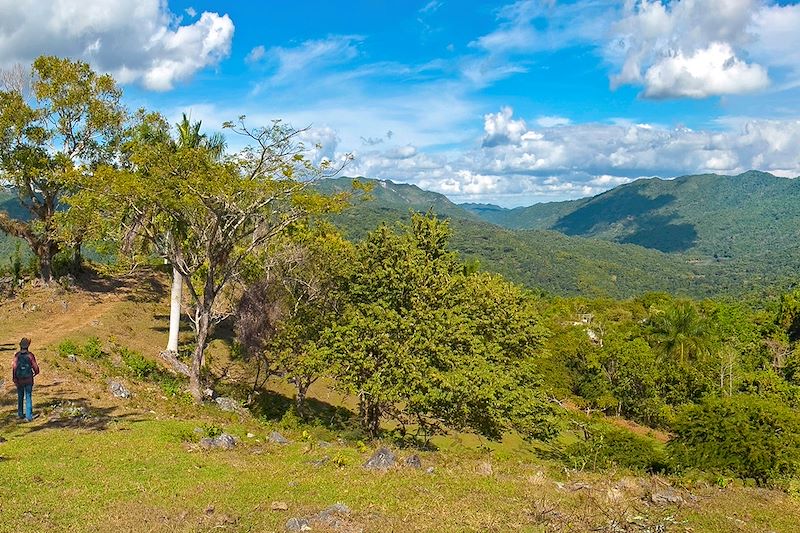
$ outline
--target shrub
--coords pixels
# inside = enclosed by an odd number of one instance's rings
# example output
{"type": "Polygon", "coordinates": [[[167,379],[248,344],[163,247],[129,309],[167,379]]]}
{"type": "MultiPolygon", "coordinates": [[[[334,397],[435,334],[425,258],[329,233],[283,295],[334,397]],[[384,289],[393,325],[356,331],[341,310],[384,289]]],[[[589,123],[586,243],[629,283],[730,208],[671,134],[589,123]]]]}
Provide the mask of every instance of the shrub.
{"type": "Polygon", "coordinates": [[[680,413],[673,427],[676,436],[668,445],[668,451],[674,465],[679,468],[697,468],[754,480],[762,485],[798,473],[800,464],[800,416],[791,409],[779,403],[747,394],[741,394],[730,397],[706,399],[702,404],[689,406],[680,413]]]}
{"type": "Polygon", "coordinates": [[[59,356],[66,357],[70,355],[77,355],[81,353],[81,351],[77,345],[73,340],[69,339],[65,339],[58,345],[57,349],[59,356]]]}
{"type": "Polygon", "coordinates": [[[95,359],[101,359],[104,354],[102,347],[101,341],[96,337],[90,337],[86,342],[80,351],[81,355],[88,358],[95,359]]]}
{"type": "Polygon", "coordinates": [[[626,430],[614,428],[591,429],[586,439],[573,443],[566,447],[563,453],[563,460],[573,468],[595,470],[601,470],[616,467],[628,468],[634,470],[653,472],[664,470],[665,460],[664,454],[656,448],[653,442],[645,438],[633,434],[626,430]]]}
{"type": "Polygon", "coordinates": [[[117,351],[130,372],[134,377],[141,380],[150,379],[156,376],[159,371],[158,365],[137,352],[120,346],[117,351]]]}

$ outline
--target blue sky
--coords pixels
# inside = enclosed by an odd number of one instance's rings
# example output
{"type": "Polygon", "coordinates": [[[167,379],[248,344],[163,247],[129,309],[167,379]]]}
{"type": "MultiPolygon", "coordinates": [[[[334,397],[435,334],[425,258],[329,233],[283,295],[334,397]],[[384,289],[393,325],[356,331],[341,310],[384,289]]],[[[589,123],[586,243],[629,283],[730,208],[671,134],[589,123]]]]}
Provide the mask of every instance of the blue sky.
{"type": "Polygon", "coordinates": [[[286,2],[115,0],[40,2],[33,0],[0,0],[0,67],[29,62],[39,54],[50,53],[84,59],[99,70],[111,72],[124,86],[127,104],[159,110],[173,120],[187,110],[210,130],[244,113],[253,126],[279,117],[298,127],[312,126],[305,136],[309,145],[322,144],[310,157],[338,160],[354,156],[345,173],[405,182],[447,194],[452,200],[490,202],[508,206],[587,196],[640,177],[707,172],[734,174],[754,167],[788,177],[800,176],[800,4],[760,0],[584,1],[523,0],[515,2],[420,1],[286,2]]]}

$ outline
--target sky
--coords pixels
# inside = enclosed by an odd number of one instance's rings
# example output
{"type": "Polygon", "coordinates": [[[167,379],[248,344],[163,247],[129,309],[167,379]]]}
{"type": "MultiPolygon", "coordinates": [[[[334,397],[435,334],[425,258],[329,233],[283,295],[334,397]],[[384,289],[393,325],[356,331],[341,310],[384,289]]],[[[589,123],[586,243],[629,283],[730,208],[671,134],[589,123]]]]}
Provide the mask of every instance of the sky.
{"type": "MultiPolygon", "coordinates": [[[[280,119],[297,128],[310,128],[302,134],[311,159],[342,162],[353,156],[342,173],[409,183],[447,195],[452,201],[493,203],[507,207],[590,196],[641,177],[670,177],[698,173],[736,174],[754,168],[785,177],[800,176],[800,3],[761,0],[580,1],[534,0],[503,2],[453,0],[329,2],[128,0],[0,0],[0,68],[29,63],[41,53],[87,60],[96,70],[113,74],[123,88],[127,107],[157,109],[174,122],[186,111],[210,133],[243,114],[252,127],[280,119]]],[[[232,137],[228,144],[235,149],[240,140],[232,137]]]]}

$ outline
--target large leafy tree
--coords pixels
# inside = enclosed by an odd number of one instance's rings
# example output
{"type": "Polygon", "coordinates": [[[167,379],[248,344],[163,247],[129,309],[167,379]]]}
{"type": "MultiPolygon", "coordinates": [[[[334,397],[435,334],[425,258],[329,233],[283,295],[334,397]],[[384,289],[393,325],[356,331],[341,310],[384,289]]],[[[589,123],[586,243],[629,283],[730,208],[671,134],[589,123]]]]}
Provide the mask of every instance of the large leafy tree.
{"type": "Polygon", "coordinates": [[[127,244],[141,242],[170,262],[180,275],[191,297],[192,320],[196,336],[196,344],[188,370],[191,392],[198,402],[202,397],[201,372],[213,325],[230,312],[221,307],[222,294],[263,262],[259,255],[265,253],[266,246],[310,214],[333,208],[341,202],[342,197],[324,197],[312,191],[309,186],[329,170],[329,165],[315,166],[303,156],[304,148],[298,141],[299,131],[277,121],[264,128],[250,129],[244,123],[244,117],[236,124],[225,124],[235,133],[245,136],[252,145],[237,154],[221,157],[203,143],[175,148],[167,123],[160,115],[140,113],[126,143],[123,168],[104,167],[90,193],[97,203],[116,216],[123,226],[127,244]]]}
{"type": "Polygon", "coordinates": [[[355,267],[347,286],[349,305],[324,337],[332,368],[341,388],[357,396],[362,427],[372,435],[376,434],[382,419],[393,419],[404,426],[413,425],[428,433],[450,429],[475,431],[492,438],[499,438],[505,430],[514,429],[526,437],[547,437],[553,435],[552,409],[542,396],[536,374],[535,356],[547,331],[540,325],[531,299],[514,286],[491,275],[467,274],[447,245],[450,234],[448,224],[431,217],[413,215],[411,225],[400,233],[383,225],[357,247],[355,267]]]}
{"type": "MultiPolygon", "coordinates": [[[[0,230],[24,240],[37,258],[40,276],[46,283],[52,279],[52,261],[60,246],[56,216],[65,196],[74,192],[77,183],[91,174],[98,163],[113,160],[126,114],[120,102],[121,93],[111,76],[95,74],[87,63],[43,55],[34,61],[30,77],[23,76],[19,68],[13,76],[5,76],[0,92],[0,177],[16,194],[27,216],[14,218],[8,213],[0,212],[0,230]]],[[[72,231],[71,235],[79,244],[81,231],[72,231]]]]}

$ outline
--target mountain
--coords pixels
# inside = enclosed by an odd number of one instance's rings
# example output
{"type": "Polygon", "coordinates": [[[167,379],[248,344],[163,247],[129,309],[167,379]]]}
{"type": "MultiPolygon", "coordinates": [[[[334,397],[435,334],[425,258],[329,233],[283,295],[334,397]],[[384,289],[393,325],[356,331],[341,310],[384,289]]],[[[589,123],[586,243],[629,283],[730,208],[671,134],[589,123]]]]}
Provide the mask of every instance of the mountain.
{"type": "MultiPolygon", "coordinates": [[[[453,230],[451,247],[467,260],[477,260],[484,270],[497,272],[514,281],[533,288],[560,295],[600,295],[627,297],[650,291],[663,291],[704,296],[714,292],[696,268],[682,259],[638,246],[569,236],[546,230],[513,230],[480,220],[477,214],[451,202],[443,195],[423,190],[413,185],[397,184],[390,181],[358,178],[359,182],[373,186],[367,199],[357,199],[352,207],[333,217],[334,223],[350,238],[359,239],[381,223],[392,223],[408,219],[411,211],[427,212],[430,208],[438,215],[449,219],[453,230]]],[[[351,189],[352,178],[325,180],[317,187],[324,192],[333,193],[351,189]]]]}
{"type": "Polygon", "coordinates": [[[514,229],[549,229],[571,236],[591,237],[613,242],[635,244],[669,253],[685,253],[697,259],[748,259],[796,246],[800,224],[800,180],[780,178],[764,172],[751,171],[735,176],[723,176],[711,174],[678,177],[672,180],[642,179],[612,189],[594,197],[572,201],[540,204],[513,209],[491,208],[465,203],[464,208],[490,222],[514,229]]]}

